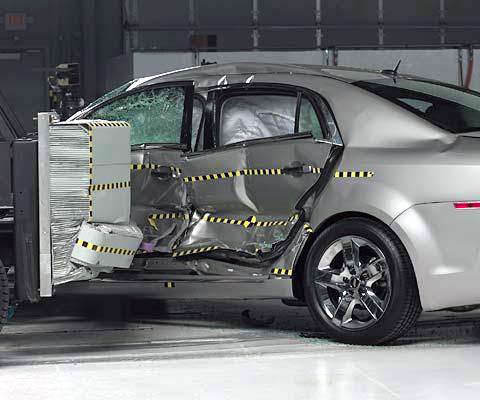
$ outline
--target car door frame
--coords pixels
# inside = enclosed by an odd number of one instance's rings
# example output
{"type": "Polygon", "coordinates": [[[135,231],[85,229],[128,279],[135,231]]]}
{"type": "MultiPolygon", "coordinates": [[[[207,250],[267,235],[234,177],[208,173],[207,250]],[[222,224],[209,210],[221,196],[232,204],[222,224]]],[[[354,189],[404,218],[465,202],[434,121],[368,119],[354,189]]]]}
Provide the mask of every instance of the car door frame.
{"type": "MultiPolygon", "coordinates": [[[[311,102],[321,126],[322,132],[329,133],[329,129],[319,103],[321,100],[327,107],[333,117],[333,114],[327,100],[319,93],[307,88],[290,84],[276,83],[251,83],[236,83],[229,85],[217,86],[209,88],[208,93],[205,110],[204,142],[202,152],[224,148],[225,146],[217,147],[220,128],[219,123],[221,110],[218,106],[219,101],[226,91],[236,91],[247,94],[252,92],[258,92],[260,94],[275,94],[279,95],[286,94],[291,96],[293,92],[297,97],[295,120],[295,132],[284,136],[290,136],[303,133],[298,131],[300,112],[300,104],[303,95],[311,102]],[[210,130],[210,135],[206,132],[210,130]]],[[[335,144],[331,137],[324,137],[324,139],[313,138],[315,141],[326,142],[335,144]]],[[[261,139],[255,139],[239,142],[239,145],[254,140],[270,140],[273,138],[263,138],[261,139]]],[[[235,143],[227,146],[234,146],[238,143],[235,143]]]]}
{"type": "MultiPolygon", "coordinates": [[[[252,144],[291,140],[299,138],[311,137],[314,141],[328,144],[336,148],[338,144],[329,136],[330,132],[325,116],[320,107],[319,101],[322,101],[332,115],[330,106],[323,96],[312,90],[294,85],[278,83],[236,83],[236,84],[211,87],[208,91],[207,104],[205,111],[205,122],[203,136],[203,150],[185,153],[185,159],[194,159],[208,154],[222,151],[229,149],[242,148],[252,144]],[[220,99],[226,92],[235,94],[250,93],[280,95],[284,94],[297,96],[295,118],[295,127],[298,131],[300,108],[300,103],[304,95],[309,100],[313,107],[323,133],[323,139],[313,137],[312,133],[298,132],[290,133],[285,135],[273,137],[248,140],[223,146],[217,146],[220,126],[220,99]]],[[[306,191],[297,202],[296,209],[300,209],[315,190],[319,191],[328,183],[328,178],[321,177],[310,187],[306,191]]],[[[294,229],[285,240],[286,246],[296,233],[294,229]]],[[[232,256],[236,251],[226,250],[218,250],[232,256]]],[[[333,164],[328,156],[323,165],[328,165],[333,164]]],[[[278,256],[278,252],[272,252],[271,256],[278,256]]],[[[338,151],[335,151],[335,159],[338,159],[338,151]]],[[[262,262],[267,260],[272,257],[265,257],[262,262]]],[[[286,247],[280,245],[278,249],[286,247]]]]}
{"type": "Polygon", "coordinates": [[[184,100],[182,122],[182,129],[179,144],[159,143],[146,143],[131,145],[132,147],[137,146],[150,146],[177,147],[185,152],[191,152],[191,128],[192,118],[193,100],[195,93],[194,84],[194,80],[186,80],[184,81],[177,81],[165,82],[148,85],[139,86],[131,90],[125,91],[98,104],[91,108],[87,108],[85,112],[75,117],[75,120],[87,119],[93,113],[99,109],[104,107],[121,99],[127,97],[149,90],[152,90],[166,88],[183,87],[187,88],[184,100]]]}
{"type": "MultiPolygon", "coordinates": [[[[123,92],[103,102],[96,105],[77,117],[75,119],[81,119],[88,118],[96,111],[117,101],[146,91],[169,88],[184,88],[185,92],[185,96],[183,105],[182,124],[180,135],[180,141],[178,144],[172,143],[162,143],[156,142],[135,144],[131,145],[132,162],[138,153],[151,151],[164,152],[179,152],[180,163],[185,153],[191,151],[192,124],[193,104],[195,93],[194,80],[186,80],[184,81],[177,81],[165,82],[137,87],[129,91],[123,92]]],[[[152,210],[157,209],[162,209],[162,204],[155,207],[151,206],[152,210]]],[[[175,205],[180,209],[186,206],[181,203],[175,205]]],[[[203,122],[205,111],[205,103],[203,108],[202,121],[203,122]]],[[[162,252],[153,252],[160,255],[171,254],[162,252]]],[[[179,180],[179,185],[184,185],[183,181],[179,180]]],[[[181,234],[178,233],[172,236],[175,238],[181,234]]],[[[136,256],[142,257],[143,253],[136,256]]],[[[155,175],[152,170],[151,175],[155,175]]],[[[141,227],[143,225],[137,221],[141,227]]]]}

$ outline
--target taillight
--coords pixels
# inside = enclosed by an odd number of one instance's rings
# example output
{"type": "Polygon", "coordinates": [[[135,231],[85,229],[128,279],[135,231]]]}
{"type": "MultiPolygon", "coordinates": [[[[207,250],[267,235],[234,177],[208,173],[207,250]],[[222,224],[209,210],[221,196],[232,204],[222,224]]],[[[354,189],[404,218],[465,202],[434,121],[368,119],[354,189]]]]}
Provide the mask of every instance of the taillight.
{"type": "Polygon", "coordinates": [[[465,209],[476,208],[480,208],[480,201],[476,201],[474,202],[456,202],[454,203],[454,207],[457,209],[465,209]]]}

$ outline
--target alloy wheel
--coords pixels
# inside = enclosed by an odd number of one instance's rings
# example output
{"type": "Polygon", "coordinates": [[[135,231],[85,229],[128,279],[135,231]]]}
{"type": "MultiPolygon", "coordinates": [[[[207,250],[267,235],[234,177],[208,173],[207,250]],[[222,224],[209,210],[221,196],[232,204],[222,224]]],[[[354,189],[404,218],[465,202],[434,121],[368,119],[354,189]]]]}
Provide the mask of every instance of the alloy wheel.
{"type": "Polygon", "coordinates": [[[316,268],[314,277],[315,293],[322,309],[334,325],[346,329],[353,330],[364,329],[376,323],[384,314],[391,297],[391,280],[386,259],[381,250],[368,239],[357,236],[343,236],[331,243],[323,254],[316,268]]]}

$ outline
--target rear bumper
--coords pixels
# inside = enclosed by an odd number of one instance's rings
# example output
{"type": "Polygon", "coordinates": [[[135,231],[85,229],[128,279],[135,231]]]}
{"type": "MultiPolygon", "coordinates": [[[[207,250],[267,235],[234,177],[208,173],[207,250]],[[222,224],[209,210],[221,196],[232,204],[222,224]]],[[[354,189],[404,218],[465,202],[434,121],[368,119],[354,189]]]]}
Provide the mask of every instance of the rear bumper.
{"type": "Polygon", "coordinates": [[[412,261],[416,275],[422,306],[425,311],[430,311],[450,307],[476,304],[480,304],[480,209],[455,209],[452,202],[447,203],[435,203],[416,205],[407,210],[394,220],[391,227],[405,245],[412,261]]]}

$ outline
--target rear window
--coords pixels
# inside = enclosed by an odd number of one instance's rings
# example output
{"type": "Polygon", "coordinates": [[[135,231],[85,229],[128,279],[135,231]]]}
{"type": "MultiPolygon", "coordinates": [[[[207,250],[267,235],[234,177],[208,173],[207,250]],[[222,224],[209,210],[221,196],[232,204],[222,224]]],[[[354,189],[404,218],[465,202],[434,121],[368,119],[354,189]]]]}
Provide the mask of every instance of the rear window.
{"type": "Polygon", "coordinates": [[[358,81],[353,84],[384,98],[412,112],[433,124],[453,133],[464,133],[480,130],[480,94],[451,86],[418,80],[395,78],[367,81],[358,81]]]}

